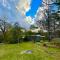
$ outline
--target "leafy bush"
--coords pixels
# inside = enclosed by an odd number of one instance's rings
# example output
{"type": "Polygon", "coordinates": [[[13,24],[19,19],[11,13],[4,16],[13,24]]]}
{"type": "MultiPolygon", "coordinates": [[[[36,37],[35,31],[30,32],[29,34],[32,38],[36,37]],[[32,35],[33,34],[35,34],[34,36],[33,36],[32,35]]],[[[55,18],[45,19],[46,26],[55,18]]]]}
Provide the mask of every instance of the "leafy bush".
{"type": "Polygon", "coordinates": [[[52,39],[52,44],[53,44],[60,47],[60,38],[56,38],[52,39]]]}
{"type": "Polygon", "coordinates": [[[3,41],[3,37],[4,36],[0,35],[0,43],[4,42],[3,41]]]}
{"type": "Polygon", "coordinates": [[[55,43],[60,43],[60,38],[56,38],[52,39],[52,42],[55,43]]]}

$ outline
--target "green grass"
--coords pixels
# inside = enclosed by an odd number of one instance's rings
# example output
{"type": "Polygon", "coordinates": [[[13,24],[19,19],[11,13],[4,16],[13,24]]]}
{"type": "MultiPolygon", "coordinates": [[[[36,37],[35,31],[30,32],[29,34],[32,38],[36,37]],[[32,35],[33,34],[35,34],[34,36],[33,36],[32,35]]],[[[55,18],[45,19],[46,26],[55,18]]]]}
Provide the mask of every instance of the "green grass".
{"type": "Polygon", "coordinates": [[[25,42],[27,43],[14,44],[0,44],[0,60],[60,60],[60,49],[56,48],[50,48],[44,47],[40,44],[35,43],[35,44],[31,42],[25,42]],[[33,51],[32,54],[22,54],[20,53],[24,50],[32,50],[33,51]]]}

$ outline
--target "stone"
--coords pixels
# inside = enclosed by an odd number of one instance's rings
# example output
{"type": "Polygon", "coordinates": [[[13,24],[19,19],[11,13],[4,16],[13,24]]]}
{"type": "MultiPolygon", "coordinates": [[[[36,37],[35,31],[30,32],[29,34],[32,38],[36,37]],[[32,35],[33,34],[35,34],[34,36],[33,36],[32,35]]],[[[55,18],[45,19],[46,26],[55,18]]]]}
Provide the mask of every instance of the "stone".
{"type": "Polygon", "coordinates": [[[22,54],[32,54],[32,50],[25,50],[20,53],[22,54]]]}

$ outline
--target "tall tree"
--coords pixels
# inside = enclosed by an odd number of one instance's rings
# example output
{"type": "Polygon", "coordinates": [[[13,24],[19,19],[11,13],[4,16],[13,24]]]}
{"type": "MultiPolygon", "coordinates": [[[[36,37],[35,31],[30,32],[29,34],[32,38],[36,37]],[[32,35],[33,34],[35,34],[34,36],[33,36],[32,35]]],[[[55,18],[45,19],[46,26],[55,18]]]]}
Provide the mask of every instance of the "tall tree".
{"type": "Polygon", "coordinates": [[[22,29],[19,24],[19,23],[16,22],[13,27],[13,32],[12,30],[13,36],[13,40],[14,38],[15,43],[20,42],[20,38],[22,37],[22,30],[20,29],[22,29]]]}
{"type": "Polygon", "coordinates": [[[3,36],[3,40],[5,40],[5,36],[7,31],[9,30],[10,24],[4,19],[0,19],[0,29],[3,36]]]}

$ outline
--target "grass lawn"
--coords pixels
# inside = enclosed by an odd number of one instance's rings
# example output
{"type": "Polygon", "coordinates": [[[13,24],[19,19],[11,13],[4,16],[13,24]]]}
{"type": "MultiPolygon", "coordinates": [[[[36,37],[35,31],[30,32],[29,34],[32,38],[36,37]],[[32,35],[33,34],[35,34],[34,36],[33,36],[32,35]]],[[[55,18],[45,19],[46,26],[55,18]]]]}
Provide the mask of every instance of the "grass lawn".
{"type": "Polygon", "coordinates": [[[27,43],[14,44],[0,44],[0,60],[60,60],[60,49],[58,48],[52,48],[44,47],[40,44],[35,43],[35,44],[31,42],[25,42],[27,43]],[[23,52],[25,50],[32,50],[32,54],[21,54],[22,50],[23,52]]]}

